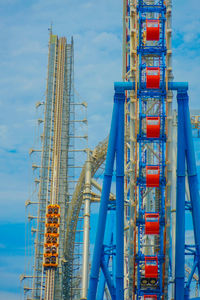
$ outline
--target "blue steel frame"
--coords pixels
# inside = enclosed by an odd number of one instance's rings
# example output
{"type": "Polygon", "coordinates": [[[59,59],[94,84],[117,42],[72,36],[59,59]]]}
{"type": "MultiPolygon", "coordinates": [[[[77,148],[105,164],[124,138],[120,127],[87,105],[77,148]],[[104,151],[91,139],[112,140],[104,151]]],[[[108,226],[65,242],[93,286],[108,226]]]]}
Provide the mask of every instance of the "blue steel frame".
{"type": "MultiPolygon", "coordinates": [[[[139,193],[139,202],[137,223],[138,231],[137,243],[138,249],[137,253],[134,253],[136,259],[135,260],[137,264],[137,287],[133,289],[137,299],[144,295],[157,294],[159,300],[162,295],[162,281],[163,283],[162,273],[164,258],[164,238],[165,216],[165,187],[166,183],[165,174],[165,150],[166,146],[165,123],[165,104],[166,94],[165,71],[165,62],[166,50],[165,37],[166,7],[163,0],[155,1],[154,5],[149,5],[143,0],[138,0],[137,12],[139,17],[139,43],[137,48],[137,52],[139,59],[139,81],[137,84],[139,107],[139,130],[137,138],[137,142],[139,146],[139,177],[137,178],[137,182],[139,193]],[[156,149],[160,149],[160,161],[159,163],[161,171],[159,191],[161,195],[160,200],[161,205],[160,206],[159,216],[160,222],[160,250],[158,255],[159,261],[159,285],[157,289],[142,289],[140,284],[141,274],[141,268],[144,263],[144,255],[142,254],[140,242],[143,235],[144,237],[144,215],[145,211],[143,207],[143,196],[146,189],[145,179],[143,175],[147,162],[146,156],[143,150],[147,144],[151,144],[156,149]],[[161,133],[159,138],[147,138],[145,134],[142,131],[142,122],[146,115],[143,111],[146,102],[150,98],[158,99],[160,103],[161,111],[159,115],[161,122],[161,133]],[[157,67],[159,61],[159,65],[161,72],[161,77],[160,88],[155,90],[153,89],[147,89],[146,86],[144,70],[147,66],[144,62],[144,58],[147,56],[157,56],[157,67]],[[156,20],[159,17],[161,31],[160,32],[160,38],[159,42],[146,44],[143,39],[144,23],[149,17],[148,13],[154,13],[156,20]]],[[[127,90],[132,89],[129,87],[135,88],[135,83],[125,81],[124,86],[127,90]]],[[[127,67],[126,72],[128,73],[130,69],[130,56],[127,57],[127,67]]],[[[130,7],[127,1],[127,13],[130,17],[130,7]]],[[[130,43],[130,36],[127,34],[127,43],[130,43]]],[[[130,29],[130,21],[128,21],[129,27],[130,29]]],[[[130,98],[127,98],[127,102],[129,102],[130,98]]],[[[115,86],[119,85],[115,82],[115,86]]]]}
{"type": "Polygon", "coordinates": [[[192,130],[191,126],[187,90],[183,89],[178,91],[177,95],[178,109],[178,128],[177,161],[177,190],[176,213],[176,237],[175,270],[175,300],[182,299],[189,299],[189,294],[190,286],[194,272],[197,267],[199,277],[200,279],[200,232],[199,228],[200,212],[200,199],[199,194],[197,173],[194,148],[192,134],[192,130]],[[192,214],[195,245],[185,245],[185,209],[188,209],[188,204],[185,200],[185,182],[186,170],[185,163],[187,163],[187,173],[190,195],[190,199],[189,208],[192,214]],[[185,272],[184,268],[185,264],[185,255],[189,255],[194,255],[194,264],[187,282],[185,284],[185,272]]]}
{"type": "MultiPolygon", "coordinates": [[[[124,110],[125,90],[135,90],[134,82],[117,82],[114,84],[115,90],[114,105],[108,147],[101,199],[98,223],[90,279],[88,294],[88,300],[95,300],[96,296],[100,265],[101,267],[111,295],[111,299],[124,300],[123,281],[123,271],[124,215],[124,110]],[[117,178],[116,185],[117,196],[116,205],[116,221],[117,225],[116,230],[116,275],[115,279],[116,287],[112,279],[112,277],[108,269],[108,256],[113,254],[113,245],[111,252],[108,252],[103,244],[105,229],[109,200],[109,196],[113,172],[115,153],[116,155],[117,178]],[[122,265],[117,267],[117,263],[122,265]]],[[[176,233],[175,284],[175,299],[189,299],[189,290],[191,281],[196,268],[198,268],[199,278],[200,276],[200,233],[198,223],[200,219],[200,203],[194,147],[193,143],[187,92],[188,88],[188,83],[172,82],[168,83],[168,90],[177,90],[178,110],[178,135],[177,178],[177,214],[176,233]],[[185,218],[185,167],[183,161],[187,161],[187,171],[191,198],[190,209],[192,213],[195,242],[195,246],[185,245],[185,229],[183,225],[185,218]],[[184,256],[189,253],[195,256],[194,265],[188,280],[184,286],[185,277],[184,274],[184,256]]],[[[162,292],[160,288],[162,281],[160,281],[158,289],[139,290],[140,295],[137,294],[137,300],[142,295],[148,294],[161,296],[162,292]]],[[[142,226],[144,223],[143,212],[141,209],[141,215],[137,220],[137,226],[142,226]]],[[[164,210],[160,211],[160,223],[162,229],[164,225],[164,210]]],[[[157,257],[160,265],[164,262],[164,256],[162,250],[157,257]]],[[[137,259],[138,264],[144,261],[144,255],[138,252],[137,259]]],[[[163,135],[160,142],[165,143],[165,138],[163,135]]],[[[109,249],[112,243],[112,239],[108,246],[109,249]]],[[[164,183],[162,183],[160,188],[164,187],[164,183]]],[[[140,135],[139,139],[143,139],[140,135]]]]}
{"type": "Polygon", "coordinates": [[[138,251],[135,253],[137,266],[137,288],[135,289],[136,299],[140,299],[141,296],[146,295],[157,295],[157,299],[161,299],[163,291],[163,273],[164,251],[164,238],[165,216],[165,189],[166,185],[165,172],[165,151],[166,147],[165,124],[166,115],[165,114],[166,87],[165,78],[165,58],[166,54],[165,35],[166,8],[163,0],[158,1],[157,5],[147,5],[144,1],[139,0],[137,9],[139,18],[139,44],[137,49],[139,60],[139,78],[138,89],[139,111],[139,132],[137,141],[139,145],[139,175],[137,182],[139,193],[138,217],[137,221],[138,233],[137,243],[138,251]],[[150,143],[155,150],[155,151],[159,151],[159,160],[154,164],[160,167],[160,183],[158,188],[153,188],[156,194],[156,189],[160,191],[159,193],[160,209],[154,213],[159,213],[160,226],[159,239],[159,252],[153,254],[158,256],[158,268],[159,272],[158,277],[158,282],[157,286],[143,287],[141,283],[142,268],[144,265],[144,249],[141,242],[143,237],[145,236],[144,227],[144,216],[145,212],[144,203],[144,196],[147,188],[145,179],[143,175],[147,165],[153,165],[149,163],[145,153],[145,146],[150,143]],[[149,99],[154,99],[159,102],[160,111],[159,115],[154,115],[152,116],[159,116],[161,121],[161,133],[159,138],[147,138],[142,131],[142,122],[145,117],[146,119],[145,108],[149,99]],[[160,40],[157,42],[146,44],[143,37],[144,28],[144,24],[149,17],[148,15],[150,12],[157,16],[149,19],[159,19],[160,23],[160,40]],[[146,60],[147,56],[153,60],[153,67],[159,67],[161,72],[160,85],[160,89],[147,89],[144,70],[149,66],[146,60]]]}

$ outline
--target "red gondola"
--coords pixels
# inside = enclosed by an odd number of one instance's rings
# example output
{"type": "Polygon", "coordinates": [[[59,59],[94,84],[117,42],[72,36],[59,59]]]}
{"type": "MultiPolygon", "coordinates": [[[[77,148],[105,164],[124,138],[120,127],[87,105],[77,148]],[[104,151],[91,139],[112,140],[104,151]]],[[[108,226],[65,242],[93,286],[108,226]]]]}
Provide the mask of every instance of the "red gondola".
{"type": "Polygon", "coordinates": [[[144,300],[157,300],[157,295],[144,295],[144,300]]]}
{"type": "Polygon", "coordinates": [[[159,20],[146,20],[146,40],[149,41],[159,41],[160,37],[160,24],[159,20]]]}
{"type": "Polygon", "coordinates": [[[158,278],[158,260],[157,256],[149,256],[147,257],[146,255],[145,260],[145,277],[148,278],[158,278]]]}
{"type": "Polygon", "coordinates": [[[159,213],[145,213],[145,234],[159,234],[159,213]]]}
{"type": "Polygon", "coordinates": [[[146,166],[146,186],[149,187],[159,187],[160,170],[159,166],[146,166]]]}
{"type": "Polygon", "coordinates": [[[158,67],[147,67],[146,70],[146,88],[149,89],[159,89],[160,87],[160,68],[158,67]]]}
{"type": "Polygon", "coordinates": [[[147,138],[159,138],[160,136],[160,117],[146,117],[146,132],[147,138]]]}

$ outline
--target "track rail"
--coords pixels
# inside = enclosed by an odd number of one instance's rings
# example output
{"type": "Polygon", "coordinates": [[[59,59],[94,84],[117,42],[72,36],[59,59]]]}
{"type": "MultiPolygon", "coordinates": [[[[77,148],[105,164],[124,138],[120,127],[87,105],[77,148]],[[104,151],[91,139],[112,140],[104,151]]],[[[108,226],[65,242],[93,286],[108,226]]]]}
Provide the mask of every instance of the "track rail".
{"type": "MultiPolygon", "coordinates": [[[[63,264],[63,299],[71,299],[73,294],[72,291],[73,284],[72,280],[73,274],[73,262],[74,258],[73,256],[74,250],[74,246],[76,231],[77,224],[79,215],[83,201],[83,193],[85,181],[85,177],[86,165],[84,164],[77,184],[75,188],[69,210],[66,218],[67,228],[65,239],[64,259],[63,264]]],[[[106,157],[108,141],[107,139],[102,142],[101,141],[93,151],[91,155],[91,177],[93,177],[96,172],[101,166],[105,162],[106,157]]]]}
{"type": "MultiPolygon", "coordinates": [[[[59,204],[59,187],[60,171],[61,163],[60,159],[61,153],[61,142],[62,124],[63,104],[64,82],[64,76],[65,56],[66,50],[65,52],[66,38],[61,38],[58,43],[58,49],[57,70],[57,74],[55,102],[54,121],[54,126],[53,147],[52,170],[51,169],[52,175],[51,185],[50,200],[50,204],[59,204]]],[[[56,268],[49,268],[46,270],[45,291],[45,300],[54,300],[54,294],[55,276],[56,268]]]]}

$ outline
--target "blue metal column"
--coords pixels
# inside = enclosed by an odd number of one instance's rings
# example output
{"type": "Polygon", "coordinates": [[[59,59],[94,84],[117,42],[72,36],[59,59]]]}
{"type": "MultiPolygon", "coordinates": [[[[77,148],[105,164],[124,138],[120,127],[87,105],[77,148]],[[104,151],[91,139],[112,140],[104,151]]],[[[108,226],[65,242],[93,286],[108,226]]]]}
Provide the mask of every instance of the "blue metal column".
{"type": "Polygon", "coordinates": [[[117,100],[117,96],[115,94],[114,99],[114,104],[110,132],[107,153],[105,171],[104,175],[102,191],[100,205],[98,223],[95,243],[93,256],[91,272],[90,277],[88,295],[88,300],[95,300],[96,298],[97,287],[98,281],[100,264],[102,252],[102,248],[105,230],[106,221],[108,206],[109,197],[110,191],[113,172],[115,153],[117,133],[118,118],[119,104],[117,100]]]}
{"type": "MultiPolygon", "coordinates": [[[[102,259],[103,242],[104,238],[106,221],[108,208],[108,204],[114,165],[115,153],[117,158],[116,165],[117,172],[116,187],[116,253],[116,300],[123,300],[124,289],[123,286],[123,260],[124,258],[123,247],[124,239],[123,241],[124,231],[124,108],[125,94],[123,88],[115,92],[113,113],[110,133],[107,153],[105,170],[102,191],[100,205],[99,216],[94,251],[89,285],[88,300],[95,300],[96,296],[100,264],[103,272],[112,293],[114,287],[106,264],[102,259]]],[[[115,294],[111,293],[112,299],[115,299],[115,294]]]]}
{"type": "Polygon", "coordinates": [[[199,190],[197,172],[196,164],[194,147],[192,133],[189,108],[187,91],[182,96],[184,103],[184,116],[185,130],[186,152],[187,170],[190,195],[191,204],[192,208],[192,212],[193,226],[196,249],[197,269],[198,267],[199,279],[200,277],[200,232],[199,228],[200,220],[200,205],[199,190]]]}
{"type": "MultiPolygon", "coordinates": [[[[113,211],[109,214],[108,215],[107,224],[105,234],[104,243],[109,247],[113,247],[113,224],[115,224],[114,216],[114,212],[113,211]]],[[[98,286],[97,293],[97,300],[103,300],[105,287],[105,277],[103,273],[104,272],[101,272],[98,286]]],[[[110,258],[110,255],[105,255],[105,256],[106,265],[108,266],[110,258]]]]}
{"type": "Polygon", "coordinates": [[[185,273],[184,269],[185,263],[185,258],[184,254],[185,250],[185,146],[184,123],[184,105],[182,95],[184,94],[178,93],[177,97],[178,105],[178,139],[177,143],[178,147],[177,148],[177,188],[176,211],[176,238],[175,261],[175,300],[184,299],[184,281],[185,273]]]}
{"type": "Polygon", "coordinates": [[[116,291],[112,280],[111,275],[108,268],[106,261],[102,255],[101,262],[101,268],[103,272],[105,279],[106,280],[109,291],[110,291],[111,299],[114,300],[116,299],[116,291]]]}
{"type": "Polygon", "coordinates": [[[119,112],[118,133],[117,138],[116,159],[116,300],[124,300],[124,112],[125,94],[123,93],[118,95],[120,100],[119,107],[119,112]]]}

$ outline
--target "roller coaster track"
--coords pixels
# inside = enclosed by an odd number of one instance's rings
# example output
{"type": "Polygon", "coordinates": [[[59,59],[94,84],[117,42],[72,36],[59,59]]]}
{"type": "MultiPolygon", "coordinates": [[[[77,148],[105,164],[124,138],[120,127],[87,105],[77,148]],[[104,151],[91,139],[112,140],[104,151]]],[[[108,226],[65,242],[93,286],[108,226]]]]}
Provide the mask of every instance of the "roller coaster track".
{"type": "MultiPolygon", "coordinates": [[[[66,40],[67,39],[63,38],[59,40],[58,47],[58,51],[57,74],[56,90],[55,103],[55,110],[54,127],[53,150],[52,173],[51,189],[50,198],[50,204],[59,204],[59,192],[60,184],[61,152],[61,143],[62,129],[63,121],[62,117],[63,113],[63,105],[64,83],[64,78],[65,54],[65,48],[66,40]]],[[[54,294],[55,274],[56,270],[51,268],[46,270],[45,293],[45,300],[54,300],[54,294]]]]}
{"type": "MultiPolygon", "coordinates": [[[[67,228],[65,240],[64,256],[65,258],[63,262],[63,299],[70,299],[73,295],[72,288],[73,284],[72,280],[73,264],[73,258],[75,237],[78,218],[83,201],[83,192],[85,181],[84,183],[85,177],[85,172],[86,168],[84,163],[79,179],[72,197],[72,199],[66,220],[67,224],[67,228]]],[[[91,176],[93,177],[97,171],[101,166],[104,162],[106,158],[108,139],[106,139],[98,144],[91,154],[91,176]]]]}

